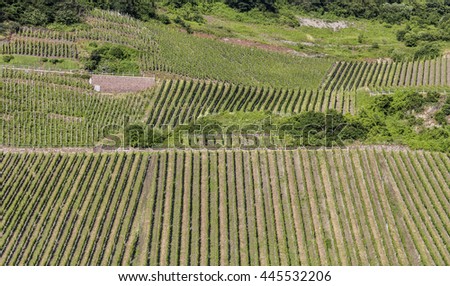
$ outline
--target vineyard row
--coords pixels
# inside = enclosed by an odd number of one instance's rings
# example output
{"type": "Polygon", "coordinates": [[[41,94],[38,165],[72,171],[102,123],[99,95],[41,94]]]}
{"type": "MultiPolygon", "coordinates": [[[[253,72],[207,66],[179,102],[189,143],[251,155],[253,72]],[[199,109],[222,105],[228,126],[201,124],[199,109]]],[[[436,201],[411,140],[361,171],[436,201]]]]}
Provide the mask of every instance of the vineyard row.
{"type": "Polygon", "coordinates": [[[165,151],[141,153],[85,154],[3,153],[4,187],[4,203],[1,265],[449,265],[450,197],[450,159],[446,154],[417,151],[392,151],[376,148],[357,149],[303,150],[271,150],[165,151]]]}

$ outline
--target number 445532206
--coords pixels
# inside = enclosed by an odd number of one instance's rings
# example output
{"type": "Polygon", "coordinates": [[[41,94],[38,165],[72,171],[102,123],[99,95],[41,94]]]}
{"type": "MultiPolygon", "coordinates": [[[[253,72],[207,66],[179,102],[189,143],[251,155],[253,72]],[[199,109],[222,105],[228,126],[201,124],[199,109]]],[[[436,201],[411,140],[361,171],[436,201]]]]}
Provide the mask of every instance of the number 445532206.
{"type": "Polygon", "coordinates": [[[259,278],[265,281],[292,281],[297,282],[295,281],[311,282],[315,281],[319,282],[324,281],[331,281],[331,276],[330,271],[325,272],[321,271],[264,271],[259,278]]]}

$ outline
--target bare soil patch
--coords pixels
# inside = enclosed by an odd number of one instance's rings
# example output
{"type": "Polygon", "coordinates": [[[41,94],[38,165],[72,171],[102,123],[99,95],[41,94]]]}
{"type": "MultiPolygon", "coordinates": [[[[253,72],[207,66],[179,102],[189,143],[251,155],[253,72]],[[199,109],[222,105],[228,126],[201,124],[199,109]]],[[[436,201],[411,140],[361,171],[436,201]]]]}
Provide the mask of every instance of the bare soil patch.
{"type": "Polygon", "coordinates": [[[9,121],[13,119],[13,116],[11,115],[6,114],[2,114],[1,119],[5,121],[9,121]]]}
{"type": "Polygon", "coordinates": [[[341,29],[347,28],[352,25],[351,24],[351,23],[344,21],[327,21],[320,19],[298,17],[298,22],[299,20],[300,25],[305,26],[317,28],[328,28],[334,30],[332,31],[337,31],[341,29]]]}
{"type": "Polygon", "coordinates": [[[117,93],[136,92],[145,90],[155,85],[155,77],[146,77],[124,76],[100,75],[92,75],[90,82],[94,87],[95,90],[100,92],[107,93],[117,93]]]}

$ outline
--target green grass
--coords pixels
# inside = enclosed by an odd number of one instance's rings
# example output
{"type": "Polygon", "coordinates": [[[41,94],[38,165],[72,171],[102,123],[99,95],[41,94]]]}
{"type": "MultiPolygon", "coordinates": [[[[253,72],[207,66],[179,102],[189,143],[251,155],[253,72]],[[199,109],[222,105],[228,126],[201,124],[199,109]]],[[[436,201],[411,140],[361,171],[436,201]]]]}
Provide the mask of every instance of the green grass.
{"type": "Polygon", "coordinates": [[[5,62],[2,55],[0,58],[0,64],[5,65],[17,67],[28,67],[37,68],[50,69],[73,70],[77,70],[81,68],[80,62],[69,59],[63,59],[63,61],[59,63],[53,64],[49,62],[43,62],[41,57],[32,56],[18,55],[13,55],[14,58],[9,62],[5,62]]]}
{"type": "MultiPolygon", "coordinates": [[[[386,57],[390,56],[392,50],[398,50],[407,55],[412,56],[416,48],[407,47],[396,39],[396,32],[404,27],[404,25],[387,25],[375,20],[355,19],[344,20],[350,24],[349,28],[341,29],[337,31],[326,28],[318,28],[303,26],[292,27],[292,25],[283,24],[283,17],[275,19],[244,13],[238,13],[231,9],[225,7],[221,4],[213,4],[211,10],[206,11],[205,24],[190,22],[192,28],[196,31],[212,34],[220,38],[229,37],[244,39],[274,45],[286,47],[310,54],[325,54],[342,60],[386,57]],[[373,43],[378,43],[379,48],[372,48],[373,43]],[[358,40],[362,35],[362,41],[358,40]]],[[[449,42],[440,42],[444,50],[450,50],[449,42]]],[[[299,13],[295,12],[284,12],[295,18],[299,13]]],[[[343,20],[335,18],[333,19],[323,19],[326,21],[343,20]]],[[[304,17],[312,17],[310,14],[304,17]]]]}

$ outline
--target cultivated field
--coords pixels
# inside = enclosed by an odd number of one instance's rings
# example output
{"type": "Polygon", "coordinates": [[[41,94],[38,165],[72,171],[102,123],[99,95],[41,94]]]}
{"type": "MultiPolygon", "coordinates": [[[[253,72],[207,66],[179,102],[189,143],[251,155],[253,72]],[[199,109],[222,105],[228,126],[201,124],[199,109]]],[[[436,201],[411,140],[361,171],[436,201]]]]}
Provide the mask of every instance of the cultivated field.
{"type": "Polygon", "coordinates": [[[1,71],[2,81],[0,97],[3,103],[0,132],[0,144],[7,146],[26,147],[80,147],[93,146],[104,137],[105,128],[123,126],[126,116],[130,123],[145,122],[156,127],[169,126],[174,127],[179,124],[189,123],[204,115],[222,112],[249,111],[270,111],[277,114],[292,114],[304,111],[324,111],[334,109],[344,113],[356,113],[355,95],[351,93],[331,93],[327,91],[315,91],[303,89],[289,89],[245,86],[226,83],[198,80],[163,80],[156,86],[143,92],[115,95],[99,93],[94,91],[88,80],[89,76],[84,74],[75,74],[15,69],[3,67],[1,71]]]}
{"type": "Polygon", "coordinates": [[[301,150],[203,151],[168,151],[133,153],[76,154],[13,152],[2,153],[3,191],[2,232],[0,265],[320,265],[448,265],[450,261],[450,203],[450,158],[445,154],[419,151],[399,151],[382,148],[365,147],[356,149],[301,150]]]}
{"type": "Polygon", "coordinates": [[[331,91],[348,90],[354,90],[363,87],[417,87],[432,86],[436,87],[445,86],[450,86],[450,57],[443,57],[431,60],[420,60],[408,62],[391,62],[387,61],[377,62],[337,62],[330,71],[327,80],[323,85],[323,89],[331,91]]]}
{"type": "MultiPolygon", "coordinates": [[[[0,44],[1,65],[0,70],[0,166],[2,177],[2,197],[0,243],[0,265],[450,265],[450,160],[448,149],[450,102],[445,94],[402,93],[408,88],[414,91],[450,90],[450,57],[406,62],[378,60],[343,62],[342,58],[308,58],[225,43],[221,40],[181,32],[177,23],[166,26],[156,21],[143,22],[112,12],[93,10],[85,18],[85,23],[60,31],[22,26],[0,44]],[[308,149],[276,149],[283,138],[291,146],[299,146],[306,139],[311,146],[327,146],[341,135],[348,148],[308,149]],[[96,146],[117,138],[144,149],[101,150],[96,146]],[[86,70],[98,73],[116,71],[148,75],[132,82],[123,76],[120,81],[105,75],[89,75],[86,70]],[[284,125],[278,136],[271,133],[270,112],[284,125]],[[195,121],[206,116],[203,133],[187,136],[184,131],[196,129],[195,121]],[[363,144],[404,144],[413,147],[446,152],[413,151],[400,145],[364,146],[363,144]],[[158,128],[155,139],[142,131],[144,126],[158,128]],[[233,128],[240,123],[246,127],[241,137],[233,128]],[[150,146],[176,146],[180,149],[145,149],[150,146]],[[64,68],[66,72],[39,69],[47,66],[64,68]],[[377,103],[375,95],[392,93],[377,103]],[[35,69],[18,66],[23,63],[35,63],[35,69]],[[331,109],[339,111],[330,115],[305,111],[325,112],[331,109]],[[97,93],[93,85],[101,86],[97,93]],[[181,124],[191,124],[183,130],[181,124]]],[[[339,46],[324,44],[336,52],[365,58],[363,52],[351,48],[344,36],[339,46]]],[[[302,33],[315,30],[310,27],[301,27],[302,33]]],[[[303,39],[296,48],[307,46],[303,39]]],[[[317,41],[307,33],[307,41],[317,41]]],[[[311,42],[308,49],[319,49],[311,42]]],[[[354,29],[356,43],[359,31],[354,29]]]]}
{"type": "Polygon", "coordinates": [[[354,94],[336,94],[323,91],[278,89],[265,87],[255,87],[213,82],[188,80],[168,80],[162,82],[151,104],[152,108],[147,123],[157,126],[166,125],[173,126],[182,123],[187,123],[204,115],[218,113],[225,111],[231,112],[240,111],[269,111],[280,114],[291,114],[306,111],[325,111],[329,109],[334,109],[346,113],[355,112],[355,105],[354,94]]]}
{"type": "Polygon", "coordinates": [[[85,48],[86,42],[105,43],[120,45],[133,49],[138,55],[137,63],[142,72],[161,72],[181,75],[193,78],[208,79],[230,82],[236,84],[253,85],[266,84],[276,87],[316,89],[332,64],[332,60],[326,59],[305,58],[233,45],[209,39],[195,37],[167,28],[163,25],[155,23],[145,23],[126,16],[122,16],[116,13],[98,10],[94,10],[86,19],[89,28],[77,29],[73,32],[61,32],[42,29],[24,27],[18,33],[13,35],[11,42],[0,42],[0,54],[28,55],[51,58],[57,58],[78,59],[85,48]]]}
{"type": "Polygon", "coordinates": [[[116,96],[100,94],[94,91],[88,81],[88,77],[78,74],[70,74],[1,68],[2,83],[0,98],[2,102],[2,113],[0,135],[0,144],[10,146],[58,147],[65,146],[92,146],[103,137],[104,128],[123,125],[125,114],[131,122],[141,120],[149,103],[149,92],[116,96]]]}

